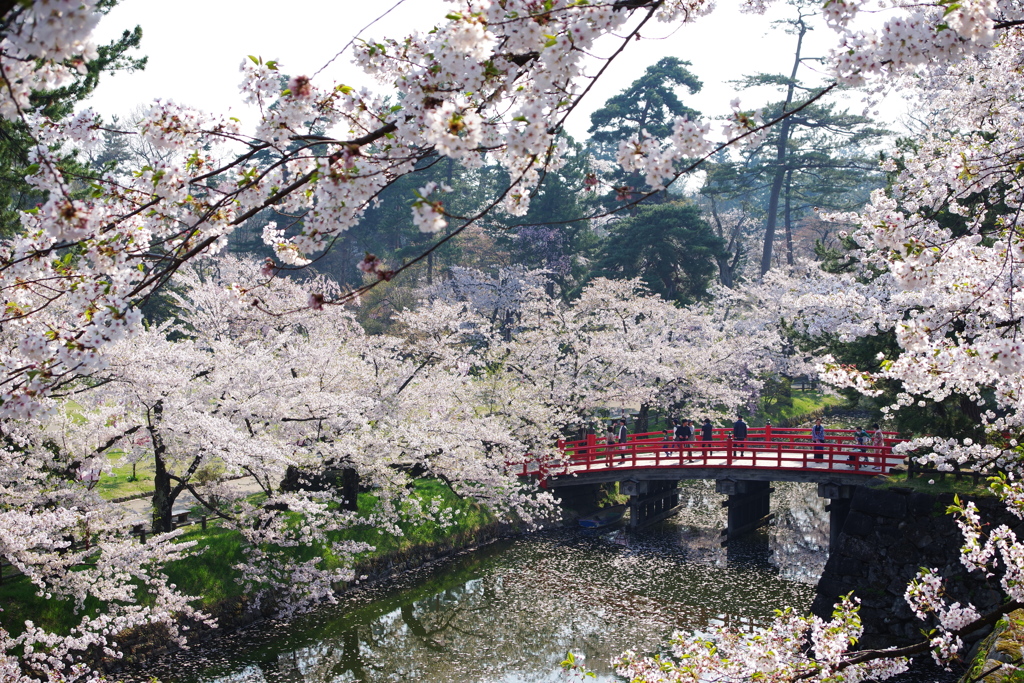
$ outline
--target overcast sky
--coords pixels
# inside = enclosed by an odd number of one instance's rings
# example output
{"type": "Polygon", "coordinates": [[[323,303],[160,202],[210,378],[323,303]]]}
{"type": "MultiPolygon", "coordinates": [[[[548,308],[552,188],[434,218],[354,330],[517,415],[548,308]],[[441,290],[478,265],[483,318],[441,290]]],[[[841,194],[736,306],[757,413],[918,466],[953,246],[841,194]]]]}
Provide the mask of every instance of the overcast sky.
{"type": "MultiPolygon", "coordinates": [[[[237,117],[248,123],[256,116],[242,104],[238,93],[239,65],[249,53],[280,61],[283,73],[311,75],[326,65],[358,31],[395,5],[395,0],[291,0],[286,3],[275,0],[179,0],[171,5],[145,0],[124,0],[101,22],[98,36],[103,42],[138,24],[144,29],[140,53],[150,58],[146,71],[130,75],[107,76],[87,103],[105,115],[124,115],[157,97],[237,117]]],[[[630,46],[568,122],[569,133],[578,138],[586,137],[590,113],[663,56],[670,55],[692,62],[691,70],[706,84],[696,97],[683,92],[684,102],[710,117],[728,113],[730,100],[739,94],[746,109],[779,98],[767,90],[738,93],[730,81],[755,72],[788,73],[792,66],[795,38],[770,22],[792,13],[792,8],[780,4],[763,16],[742,14],[727,0],[710,16],[674,31],[669,25],[654,23],[630,46]]],[[[450,6],[440,0],[405,0],[363,33],[363,37],[401,37],[414,30],[427,30],[444,17],[450,6]]],[[[373,84],[351,62],[351,51],[339,57],[318,77],[357,86],[373,84]]],[[[822,26],[807,36],[804,55],[824,56],[836,35],[822,26]]],[[[889,125],[902,114],[905,104],[886,100],[879,109],[889,125]]],[[[864,106],[856,99],[849,102],[850,109],[860,114],[864,106]]],[[[802,77],[809,83],[816,79],[806,69],[802,77]]]]}

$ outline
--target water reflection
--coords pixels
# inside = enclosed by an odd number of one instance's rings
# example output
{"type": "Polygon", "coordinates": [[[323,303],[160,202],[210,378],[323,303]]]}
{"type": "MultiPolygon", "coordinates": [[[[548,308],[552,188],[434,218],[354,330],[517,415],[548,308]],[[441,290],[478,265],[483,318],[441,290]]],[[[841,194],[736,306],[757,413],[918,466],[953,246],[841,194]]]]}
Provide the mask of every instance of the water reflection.
{"type": "Polygon", "coordinates": [[[593,536],[562,530],[495,545],[432,570],[418,572],[397,585],[371,591],[287,623],[266,624],[145,670],[167,682],[280,683],[340,683],[350,681],[479,681],[540,682],[563,680],[557,665],[569,650],[583,655],[600,680],[614,680],[609,660],[628,648],[657,652],[674,630],[702,631],[725,623],[750,629],[769,620],[773,608],[789,605],[806,611],[814,591],[807,582],[828,535],[814,519],[824,515],[818,500],[797,489],[775,497],[787,507],[777,527],[721,548],[720,533],[726,516],[712,484],[691,481],[685,488],[686,509],[679,517],[637,534],[620,530],[593,536]]]}
{"type": "Polygon", "coordinates": [[[727,510],[721,506],[727,496],[715,493],[714,481],[683,481],[680,501],[685,508],[672,519],[666,521],[663,531],[674,535],[687,561],[723,567],[733,564],[767,563],[776,568],[783,579],[815,585],[827,560],[829,536],[829,517],[825,509],[826,500],[818,497],[816,485],[790,482],[774,482],[770,509],[775,517],[766,530],[722,546],[721,530],[727,525],[727,510]]]}
{"type": "Polygon", "coordinates": [[[827,556],[830,536],[829,515],[825,510],[826,500],[817,495],[816,485],[782,482],[775,484],[771,509],[775,514],[775,520],[769,531],[772,564],[778,568],[782,578],[806,583],[815,584],[823,571],[827,556]]]}

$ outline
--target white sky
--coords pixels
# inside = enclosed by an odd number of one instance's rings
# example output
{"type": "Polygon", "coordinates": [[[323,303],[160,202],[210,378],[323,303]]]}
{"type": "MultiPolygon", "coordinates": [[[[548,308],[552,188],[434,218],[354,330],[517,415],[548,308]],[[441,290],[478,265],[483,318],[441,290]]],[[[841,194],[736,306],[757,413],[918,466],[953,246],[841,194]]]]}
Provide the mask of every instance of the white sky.
{"type": "MultiPolygon", "coordinates": [[[[100,24],[97,37],[104,42],[139,24],[144,31],[140,53],[150,57],[146,71],[130,75],[106,76],[87,104],[105,115],[123,115],[158,97],[237,117],[247,123],[256,119],[238,97],[239,64],[249,53],[280,61],[283,73],[311,75],[322,67],[362,28],[391,7],[396,1],[326,0],[178,0],[172,5],[145,0],[123,0],[100,24]]],[[[578,139],[585,138],[591,112],[643,73],[645,68],[668,54],[693,62],[691,69],[705,84],[697,96],[681,93],[684,102],[710,117],[725,114],[736,91],[727,81],[757,72],[790,73],[796,39],[770,23],[794,11],[786,5],[776,5],[764,16],[740,14],[733,1],[691,25],[675,30],[668,25],[652,23],[639,42],[632,42],[568,122],[569,132],[578,139]]],[[[366,37],[401,37],[414,30],[428,31],[451,7],[440,0],[407,0],[362,35],[366,37]]],[[[323,87],[325,78],[355,86],[373,85],[351,62],[350,51],[330,65],[317,80],[323,87]]],[[[804,56],[825,56],[836,35],[823,26],[807,35],[804,56]]],[[[881,103],[881,118],[892,127],[907,106],[900,100],[881,103]]],[[[738,93],[747,109],[781,98],[770,91],[738,93]]],[[[806,63],[801,74],[805,82],[815,81],[806,63]]],[[[864,106],[857,100],[850,100],[851,112],[860,113],[864,106]]]]}

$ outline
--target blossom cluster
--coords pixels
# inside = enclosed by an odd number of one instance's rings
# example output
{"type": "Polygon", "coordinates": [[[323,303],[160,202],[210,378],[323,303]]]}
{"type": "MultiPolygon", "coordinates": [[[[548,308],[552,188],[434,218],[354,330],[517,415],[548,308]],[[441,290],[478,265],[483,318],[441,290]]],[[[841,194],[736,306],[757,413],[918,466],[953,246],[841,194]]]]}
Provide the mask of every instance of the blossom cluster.
{"type": "MultiPolygon", "coordinates": [[[[950,41],[949,54],[959,54],[960,62],[922,74],[917,95],[922,110],[933,112],[920,136],[883,162],[894,181],[888,189],[876,191],[862,212],[832,217],[855,226],[851,233],[853,271],[839,274],[806,267],[767,276],[758,289],[779,315],[811,335],[831,335],[844,342],[887,333],[896,341],[897,351],[880,354],[871,368],[845,367],[826,357],[819,368],[827,381],[877,397],[882,381],[899,388],[894,400],[881,411],[892,416],[904,408],[953,399],[976,406],[986,441],[954,435],[916,437],[895,450],[941,472],[965,467],[996,475],[992,488],[1019,517],[1022,497],[1020,443],[1024,426],[1024,351],[1020,343],[1024,289],[1020,276],[1024,246],[1021,242],[1020,210],[1024,197],[1020,181],[1022,109],[1019,94],[1024,35],[1011,28],[992,44],[993,18],[1014,21],[1018,10],[1001,4],[970,3],[949,8],[949,27],[933,32],[937,40],[950,41]]],[[[974,504],[960,502],[954,507],[965,541],[959,560],[966,568],[998,582],[1007,599],[1020,601],[1024,546],[1009,526],[984,524],[974,504]]],[[[939,572],[926,568],[907,589],[906,598],[920,618],[936,622],[930,642],[934,656],[945,664],[963,647],[958,633],[981,616],[973,605],[947,601],[939,572]]],[[[924,15],[909,24],[892,25],[888,30],[916,55],[888,56],[887,70],[903,63],[927,64],[936,55],[921,41],[930,20],[924,15]]]]}
{"type": "Polygon", "coordinates": [[[906,658],[877,659],[851,665],[843,660],[862,633],[858,601],[847,596],[836,605],[832,618],[827,622],[817,617],[800,617],[791,609],[778,611],[771,625],[747,633],[728,627],[717,628],[708,638],[679,633],[672,638],[672,657],[646,657],[627,651],[616,663],[616,672],[629,680],[672,683],[699,680],[775,680],[844,681],[883,680],[906,670],[906,658]]]}

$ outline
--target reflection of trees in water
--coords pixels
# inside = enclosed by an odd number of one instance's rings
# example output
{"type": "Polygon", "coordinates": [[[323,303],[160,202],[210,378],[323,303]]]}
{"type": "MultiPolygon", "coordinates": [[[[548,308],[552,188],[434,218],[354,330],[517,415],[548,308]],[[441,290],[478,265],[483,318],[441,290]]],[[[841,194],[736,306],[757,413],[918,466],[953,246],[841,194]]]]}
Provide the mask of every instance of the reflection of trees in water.
{"type": "MultiPolygon", "coordinates": [[[[768,562],[778,569],[781,578],[804,583],[815,583],[823,570],[827,557],[829,534],[829,517],[824,508],[826,501],[817,496],[816,485],[787,482],[774,482],[771,508],[775,515],[774,521],[768,528],[768,562]]],[[[670,525],[687,560],[719,567],[727,567],[733,553],[721,546],[721,532],[727,525],[727,510],[720,505],[726,496],[715,493],[715,482],[710,480],[682,481],[681,488],[681,502],[685,507],[671,520],[670,525]]],[[[747,547],[748,554],[757,552],[747,547]]]]}
{"type": "Polygon", "coordinates": [[[628,647],[657,652],[674,630],[699,631],[725,624],[747,630],[767,622],[773,608],[786,605],[805,611],[814,592],[810,585],[824,563],[828,539],[827,515],[813,485],[776,483],[772,506],[777,521],[771,529],[722,549],[720,542],[727,515],[713,481],[692,481],[681,484],[682,512],[671,520],[639,533],[622,531],[590,536],[568,532],[536,536],[474,555],[408,581],[407,587],[384,590],[349,609],[327,610],[305,630],[292,624],[284,627],[280,638],[265,632],[259,642],[239,642],[231,654],[206,660],[206,677],[176,671],[167,679],[227,683],[343,683],[408,680],[553,682],[562,680],[558,665],[567,650],[586,655],[588,666],[599,673],[601,682],[614,680],[608,661],[628,647]]]}
{"type": "Polygon", "coordinates": [[[257,665],[250,665],[234,673],[216,679],[210,683],[265,683],[266,679],[263,674],[263,671],[257,665]]]}
{"type": "Polygon", "coordinates": [[[308,643],[265,648],[261,669],[250,665],[237,674],[217,680],[221,683],[264,682],[336,683],[409,680],[448,681],[507,680],[523,681],[561,681],[558,665],[567,651],[586,654],[588,666],[601,674],[601,680],[613,680],[609,661],[628,647],[657,652],[674,630],[701,630],[723,624],[747,628],[764,623],[780,601],[805,607],[811,597],[808,589],[779,581],[772,573],[697,565],[681,558],[678,544],[665,542],[664,536],[632,536],[626,548],[606,537],[566,536],[530,539],[517,544],[475,579],[459,581],[419,600],[392,603],[357,620],[338,620],[337,627],[313,634],[308,643]]]}
{"type": "Polygon", "coordinates": [[[688,561],[724,568],[728,563],[728,554],[721,544],[721,532],[727,525],[727,510],[721,506],[727,497],[715,492],[715,482],[711,480],[689,480],[680,483],[680,504],[684,506],[669,522],[677,534],[680,547],[688,561]]]}
{"type": "Polygon", "coordinates": [[[685,624],[678,622],[670,605],[602,586],[585,585],[583,579],[552,570],[550,561],[533,566],[520,566],[514,571],[503,570],[384,614],[370,624],[354,627],[329,639],[279,655],[272,680],[322,682],[397,680],[457,681],[493,679],[513,674],[516,681],[558,680],[558,665],[566,651],[586,652],[597,671],[610,672],[607,662],[632,645],[656,650],[670,631],[685,624]]]}
{"type": "Polygon", "coordinates": [[[769,531],[772,564],[779,568],[780,576],[785,579],[815,584],[822,573],[827,557],[829,542],[829,515],[825,510],[826,501],[818,496],[815,484],[780,482],[774,484],[772,508],[776,515],[775,520],[769,531]]]}

